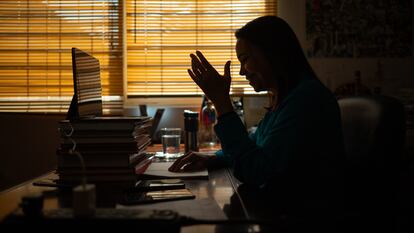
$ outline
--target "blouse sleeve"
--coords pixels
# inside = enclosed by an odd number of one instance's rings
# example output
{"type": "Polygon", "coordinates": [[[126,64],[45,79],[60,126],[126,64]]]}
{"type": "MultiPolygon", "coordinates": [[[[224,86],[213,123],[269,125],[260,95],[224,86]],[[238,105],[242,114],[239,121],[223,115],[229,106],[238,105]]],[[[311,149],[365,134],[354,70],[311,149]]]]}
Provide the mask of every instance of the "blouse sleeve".
{"type": "Polygon", "coordinates": [[[310,135],[314,123],[318,117],[311,105],[307,103],[303,103],[300,99],[293,100],[280,111],[276,120],[269,124],[261,131],[266,133],[259,143],[250,138],[243,124],[236,113],[230,114],[220,119],[215,127],[215,131],[221,142],[223,154],[229,156],[233,162],[234,174],[241,182],[259,186],[263,185],[267,181],[287,172],[289,160],[300,160],[308,148],[306,148],[306,141],[310,135]]]}
{"type": "MultiPolygon", "coordinates": [[[[215,152],[216,158],[215,166],[220,166],[220,167],[224,166],[225,167],[229,167],[233,165],[233,163],[232,159],[230,155],[224,153],[223,150],[219,150],[215,152]]],[[[232,118],[233,114],[231,113],[229,113],[225,115],[218,118],[220,119],[217,120],[221,121],[226,118],[228,117],[232,118]]],[[[256,133],[251,133],[250,135],[249,133],[249,138],[254,142],[256,142],[256,133]]]]}

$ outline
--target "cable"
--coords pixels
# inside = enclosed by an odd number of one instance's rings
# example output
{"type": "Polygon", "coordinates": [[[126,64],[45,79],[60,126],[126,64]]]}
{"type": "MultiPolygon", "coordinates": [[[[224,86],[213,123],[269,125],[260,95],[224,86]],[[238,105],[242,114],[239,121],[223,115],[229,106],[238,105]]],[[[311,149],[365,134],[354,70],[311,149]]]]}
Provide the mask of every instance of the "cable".
{"type": "Polygon", "coordinates": [[[69,149],[69,154],[74,155],[76,155],[78,158],[81,166],[82,172],[82,176],[81,183],[84,190],[86,190],[87,179],[86,176],[86,169],[83,157],[80,152],[76,150],[76,146],[77,146],[76,142],[72,137],[72,136],[74,132],[74,128],[71,123],[70,126],[70,132],[66,132],[67,128],[59,128],[59,131],[63,134],[66,139],[70,140],[73,145],[71,149],[69,149]]]}

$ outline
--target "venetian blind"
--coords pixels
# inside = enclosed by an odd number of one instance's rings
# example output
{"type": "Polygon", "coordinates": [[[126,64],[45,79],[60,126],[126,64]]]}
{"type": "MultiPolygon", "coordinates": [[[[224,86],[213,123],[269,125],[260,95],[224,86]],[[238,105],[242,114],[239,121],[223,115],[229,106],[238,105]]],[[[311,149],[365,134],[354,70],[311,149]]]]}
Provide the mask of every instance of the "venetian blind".
{"type": "Polygon", "coordinates": [[[89,53],[99,59],[101,66],[102,91],[104,103],[104,113],[110,113],[120,111],[122,107],[122,63],[120,37],[119,5],[118,0],[31,0],[9,1],[1,0],[0,5],[0,111],[51,112],[66,112],[73,94],[73,88],[71,54],[71,47],[76,47],[89,53]]]}
{"type": "Polygon", "coordinates": [[[152,96],[194,96],[202,93],[188,75],[187,70],[190,66],[189,54],[199,50],[203,52],[206,57],[219,72],[223,73],[224,64],[228,60],[232,60],[232,93],[255,93],[245,79],[239,75],[239,64],[234,50],[235,42],[234,31],[249,21],[263,15],[275,15],[277,5],[275,0],[175,0],[127,0],[127,67],[127,97],[152,96]]]}

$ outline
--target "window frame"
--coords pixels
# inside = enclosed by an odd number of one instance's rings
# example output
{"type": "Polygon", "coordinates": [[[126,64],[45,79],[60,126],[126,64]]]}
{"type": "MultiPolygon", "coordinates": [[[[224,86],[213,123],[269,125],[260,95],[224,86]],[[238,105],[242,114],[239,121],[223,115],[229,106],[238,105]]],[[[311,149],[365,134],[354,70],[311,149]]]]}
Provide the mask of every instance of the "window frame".
{"type": "MultiPolygon", "coordinates": [[[[117,40],[121,50],[117,50],[123,60],[116,65],[121,69],[120,73],[122,77],[121,92],[111,96],[111,94],[103,96],[105,114],[119,114],[119,111],[111,113],[111,109],[124,109],[128,107],[137,106],[141,104],[145,104],[153,106],[188,107],[198,107],[202,99],[203,93],[188,95],[160,95],[134,96],[128,95],[128,59],[127,26],[127,0],[116,0],[118,13],[116,19],[118,22],[118,36],[117,40]]],[[[32,96],[30,91],[27,91],[27,94],[22,94],[18,96],[14,97],[15,92],[3,92],[7,94],[0,98],[0,112],[18,112],[35,113],[41,112],[48,113],[58,113],[65,114],[69,106],[72,96],[66,96],[66,93],[54,96],[32,96]],[[59,109],[54,111],[49,105],[53,105],[53,109],[59,109]],[[13,111],[13,107],[19,110],[13,111]]],[[[278,0],[263,0],[267,3],[274,4],[275,9],[274,14],[278,15],[278,0]]],[[[243,96],[261,96],[266,95],[266,92],[251,94],[243,94],[243,96]]],[[[216,67],[220,73],[223,67],[216,67]]],[[[240,96],[240,94],[233,94],[230,96],[240,96]]],[[[45,12],[48,8],[42,8],[45,12]]],[[[64,54],[63,50],[58,54],[64,54]]],[[[109,55],[114,51],[108,51],[109,55]]],[[[29,90],[30,85],[26,84],[29,90]]],[[[69,51],[71,48],[65,48],[69,51]]],[[[234,74],[239,71],[233,71],[234,74]]],[[[30,80],[29,76],[26,80],[30,80]]]]}

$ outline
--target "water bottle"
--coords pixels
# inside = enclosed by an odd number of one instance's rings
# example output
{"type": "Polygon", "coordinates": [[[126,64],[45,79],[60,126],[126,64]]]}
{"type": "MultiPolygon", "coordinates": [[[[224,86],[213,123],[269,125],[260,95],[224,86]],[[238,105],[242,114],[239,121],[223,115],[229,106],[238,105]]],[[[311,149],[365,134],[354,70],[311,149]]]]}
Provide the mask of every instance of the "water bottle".
{"type": "Polygon", "coordinates": [[[184,110],[184,117],[185,143],[185,151],[186,153],[190,151],[198,151],[198,143],[197,139],[198,129],[198,117],[199,113],[188,110],[184,110]]]}
{"type": "Polygon", "coordinates": [[[208,100],[206,106],[204,106],[202,110],[201,123],[201,128],[200,137],[201,143],[205,146],[213,146],[216,144],[217,140],[216,133],[215,135],[214,129],[214,125],[216,122],[217,116],[215,108],[213,104],[210,100],[208,100]]]}
{"type": "Polygon", "coordinates": [[[239,100],[233,101],[233,103],[234,109],[237,114],[241,120],[244,125],[246,125],[244,117],[244,112],[242,100],[241,99],[239,100]]]}

